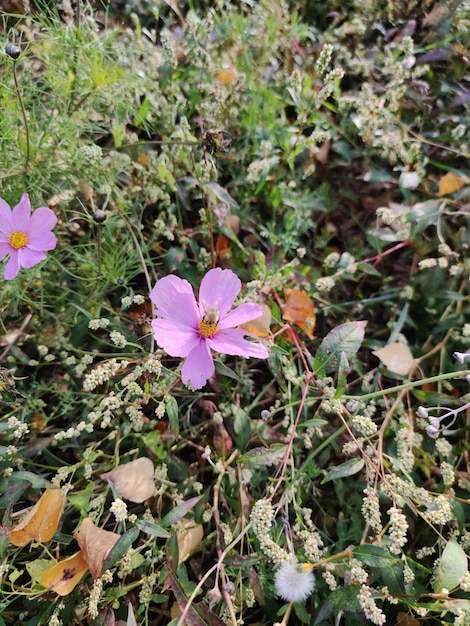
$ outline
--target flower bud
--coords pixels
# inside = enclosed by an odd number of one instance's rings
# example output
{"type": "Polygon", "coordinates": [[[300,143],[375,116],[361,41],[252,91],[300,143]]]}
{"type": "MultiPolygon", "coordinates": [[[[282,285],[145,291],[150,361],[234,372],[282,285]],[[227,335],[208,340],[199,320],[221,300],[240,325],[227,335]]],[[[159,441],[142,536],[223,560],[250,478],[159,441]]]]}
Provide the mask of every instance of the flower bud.
{"type": "Polygon", "coordinates": [[[100,209],[98,209],[94,211],[92,215],[95,222],[100,224],[104,222],[106,220],[107,216],[106,212],[100,209]]]}
{"type": "Polygon", "coordinates": [[[5,51],[7,55],[11,57],[13,60],[17,60],[19,58],[21,51],[19,47],[14,45],[9,45],[5,47],[5,51]]]}

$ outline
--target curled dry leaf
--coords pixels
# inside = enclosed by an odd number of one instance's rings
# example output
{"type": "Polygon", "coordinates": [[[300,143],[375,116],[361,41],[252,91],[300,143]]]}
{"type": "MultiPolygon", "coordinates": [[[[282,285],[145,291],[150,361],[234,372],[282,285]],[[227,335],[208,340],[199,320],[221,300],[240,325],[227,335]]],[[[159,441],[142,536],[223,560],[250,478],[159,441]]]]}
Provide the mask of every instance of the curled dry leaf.
{"type": "Polygon", "coordinates": [[[50,540],[56,532],[59,522],[60,517],[66,498],[62,493],[60,489],[47,489],[35,505],[29,511],[16,527],[12,530],[10,538],[11,543],[16,546],[23,546],[33,540],[41,542],[46,542],[50,540]]]}
{"type": "Polygon", "coordinates": [[[179,522],[184,530],[177,536],[179,559],[178,565],[180,564],[192,553],[198,548],[203,538],[203,529],[202,525],[196,524],[193,520],[183,519],[179,522]]]}
{"type": "Polygon", "coordinates": [[[94,579],[100,577],[101,573],[102,567],[111,549],[121,536],[119,534],[104,530],[97,527],[90,518],[85,518],[78,529],[74,533],[75,538],[84,556],[89,569],[94,579]]]}
{"type": "Polygon", "coordinates": [[[105,480],[111,480],[123,498],[135,503],[141,503],[148,499],[153,495],[155,487],[154,474],[154,466],[151,460],[145,457],[141,457],[133,461],[116,467],[112,470],[101,475],[101,478],[105,480]]]}
{"type": "Polygon", "coordinates": [[[313,337],[313,333],[315,328],[316,318],[313,301],[305,293],[295,289],[285,289],[286,303],[283,312],[283,319],[289,322],[293,322],[303,330],[311,340],[313,337]]]}
{"type": "Polygon", "coordinates": [[[408,346],[400,342],[389,344],[383,348],[372,352],[390,371],[403,376],[407,375],[411,369],[414,363],[414,358],[408,346]]]}
{"type": "Polygon", "coordinates": [[[59,562],[50,568],[44,571],[39,580],[40,584],[61,596],[66,596],[72,591],[81,579],[84,574],[88,571],[88,566],[82,551],[79,551],[70,557],[59,562]]]}

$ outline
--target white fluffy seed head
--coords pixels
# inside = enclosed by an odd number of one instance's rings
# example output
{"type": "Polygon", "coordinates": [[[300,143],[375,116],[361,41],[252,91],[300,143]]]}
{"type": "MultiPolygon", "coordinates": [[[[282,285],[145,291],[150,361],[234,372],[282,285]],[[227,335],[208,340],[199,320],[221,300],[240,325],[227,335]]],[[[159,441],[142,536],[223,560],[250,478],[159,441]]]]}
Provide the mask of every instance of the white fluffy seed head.
{"type": "Polygon", "coordinates": [[[311,565],[306,563],[302,564],[286,562],[280,566],[275,575],[275,586],[278,596],[284,600],[290,602],[300,602],[305,600],[310,596],[314,589],[315,583],[315,579],[311,569],[311,565]]]}

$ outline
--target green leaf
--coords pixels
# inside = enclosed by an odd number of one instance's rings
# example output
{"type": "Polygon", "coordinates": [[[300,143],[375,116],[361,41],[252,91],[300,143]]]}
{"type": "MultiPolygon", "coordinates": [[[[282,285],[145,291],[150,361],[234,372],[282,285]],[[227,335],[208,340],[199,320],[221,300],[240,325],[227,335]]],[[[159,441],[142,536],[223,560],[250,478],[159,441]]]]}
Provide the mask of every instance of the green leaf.
{"type": "Polygon", "coordinates": [[[315,356],[313,369],[315,374],[319,376],[336,371],[341,363],[343,368],[345,363],[344,358],[348,359],[356,354],[363,340],[367,321],[356,321],[342,324],[330,331],[321,343],[315,356]]]}
{"type": "Polygon", "coordinates": [[[149,522],[141,521],[137,521],[136,526],[140,531],[149,535],[162,538],[167,538],[171,536],[170,533],[163,528],[155,524],[149,522]]]}
{"type": "Polygon", "coordinates": [[[323,480],[321,482],[323,484],[332,480],[335,480],[349,476],[351,476],[361,471],[364,466],[364,460],[362,457],[355,459],[351,459],[330,470],[323,480]]]}
{"type": "Polygon", "coordinates": [[[340,398],[344,393],[346,389],[347,383],[347,375],[350,369],[348,360],[344,352],[342,352],[340,358],[340,362],[338,368],[338,372],[336,388],[335,398],[340,398]]]}
{"type": "Polygon", "coordinates": [[[372,568],[379,568],[393,567],[397,562],[397,557],[392,555],[388,549],[384,547],[371,544],[365,544],[353,549],[353,555],[359,560],[372,568]]]}
{"type": "Polygon", "coordinates": [[[53,488],[52,483],[41,476],[28,471],[17,471],[10,474],[10,478],[13,478],[29,482],[32,488],[36,489],[45,488],[53,488]]]}
{"type": "Polygon", "coordinates": [[[220,201],[224,203],[232,209],[238,211],[239,207],[238,203],[234,200],[226,190],[217,183],[214,182],[210,182],[205,185],[206,190],[210,190],[220,201]]]}
{"type": "Polygon", "coordinates": [[[251,467],[272,465],[279,464],[284,456],[286,446],[283,444],[274,444],[267,448],[259,447],[250,450],[239,458],[238,463],[250,465],[251,467]]]}
{"type": "Polygon", "coordinates": [[[247,413],[241,408],[235,405],[231,406],[234,418],[233,422],[235,434],[235,439],[237,446],[240,451],[244,450],[252,434],[251,421],[247,413]]]}
{"type": "Polygon", "coordinates": [[[455,540],[451,539],[447,544],[443,552],[435,571],[434,582],[434,592],[439,593],[444,589],[451,590],[458,586],[461,578],[468,570],[467,557],[463,549],[455,540]]]}
{"type": "Polygon", "coordinates": [[[301,622],[305,624],[309,624],[311,619],[311,616],[304,603],[296,602],[294,604],[294,611],[296,616],[301,622]]]}
{"type": "Polygon", "coordinates": [[[167,395],[165,399],[165,403],[166,411],[168,416],[170,428],[177,436],[179,433],[179,414],[178,405],[176,399],[171,395],[167,395]]]}
{"type": "Polygon", "coordinates": [[[25,567],[28,572],[30,576],[32,581],[35,583],[39,582],[39,580],[44,571],[56,563],[48,559],[36,559],[26,563],[25,567]]]}
{"type": "Polygon", "coordinates": [[[121,559],[138,536],[140,531],[138,527],[135,527],[130,529],[119,538],[112,548],[103,564],[101,574],[111,568],[115,563],[121,559]]]}
{"type": "Polygon", "coordinates": [[[78,509],[83,517],[87,516],[89,509],[89,504],[93,494],[94,484],[91,480],[83,491],[68,494],[68,499],[70,503],[78,509]]]}
{"type": "Polygon", "coordinates": [[[352,551],[354,556],[359,560],[368,566],[380,576],[391,593],[396,594],[401,594],[405,592],[403,575],[404,565],[400,558],[391,554],[387,548],[380,546],[367,544],[359,546],[352,551]]]}
{"type": "Polygon", "coordinates": [[[202,496],[196,496],[185,501],[180,504],[173,509],[166,515],[162,519],[160,524],[164,527],[168,527],[175,523],[184,516],[201,500],[202,496]]]}

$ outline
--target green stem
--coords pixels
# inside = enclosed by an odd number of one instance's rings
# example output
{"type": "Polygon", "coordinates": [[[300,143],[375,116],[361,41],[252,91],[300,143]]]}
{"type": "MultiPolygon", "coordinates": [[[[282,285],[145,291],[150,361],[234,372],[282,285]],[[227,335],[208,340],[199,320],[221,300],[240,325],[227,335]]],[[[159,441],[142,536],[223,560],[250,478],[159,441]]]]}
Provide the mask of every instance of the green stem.
{"type": "Polygon", "coordinates": [[[346,395],[341,399],[350,400],[368,400],[404,390],[422,386],[428,384],[456,378],[464,378],[470,375],[470,369],[458,372],[450,372],[423,379],[417,381],[409,382],[382,390],[377,391],[361,395],[346,395]]]}
{"type": "Polygon", "coordinates": [[[28,174],[30,157],[30,137],[29,130],[26,113],[23,101],[19,87],[16,69],[16,61],[13,64],[13,75],[15,87],[20,105],[21,110],[22,114],[26,137],[26,151],[25,170],[25,174],[28,174]]]}

